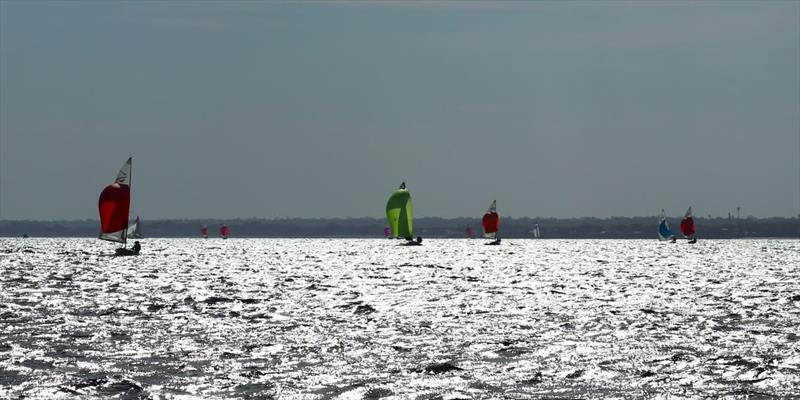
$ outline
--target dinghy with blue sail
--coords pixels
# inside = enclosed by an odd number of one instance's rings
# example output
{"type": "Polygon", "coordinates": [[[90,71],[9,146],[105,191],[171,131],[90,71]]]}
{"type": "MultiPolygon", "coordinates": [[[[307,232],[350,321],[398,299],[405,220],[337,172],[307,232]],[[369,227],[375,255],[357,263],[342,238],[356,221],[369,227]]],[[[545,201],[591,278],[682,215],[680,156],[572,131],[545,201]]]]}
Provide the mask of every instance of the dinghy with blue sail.
{"type": "Polygon", "coordinates": [[[670,240],[673,244],[676,240],[676,235],[670,230],[667,222],[667,218],[664,209],[662,209],[658,231],[659,238],[661,241],[665,241],[670,240]]]}

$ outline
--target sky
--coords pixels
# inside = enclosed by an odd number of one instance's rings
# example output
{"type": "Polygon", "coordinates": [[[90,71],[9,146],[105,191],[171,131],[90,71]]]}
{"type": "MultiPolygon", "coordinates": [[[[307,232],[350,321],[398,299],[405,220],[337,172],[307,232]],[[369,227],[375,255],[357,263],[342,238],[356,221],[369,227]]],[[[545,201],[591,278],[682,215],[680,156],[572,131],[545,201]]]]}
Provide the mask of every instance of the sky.
{"type": "Polygon", "coordinates": [[[60,2],[0,0],[0,219],[96,219],[99,192],[114,179],[125,158],[133,156],[132,213],[146,219],[205,218],[382,217],[389,194],[404,180],[412,195],[416,217],[480,216],[495,198],[500,215],[516,217],[646,216],[661,213],[679,217],[691,205],[696,216],[724,216],[740,207],[742,216],[797,216],[800,212],[800,1],[676,2],[384,2],[350,1],[310,2],[60,2]]]}

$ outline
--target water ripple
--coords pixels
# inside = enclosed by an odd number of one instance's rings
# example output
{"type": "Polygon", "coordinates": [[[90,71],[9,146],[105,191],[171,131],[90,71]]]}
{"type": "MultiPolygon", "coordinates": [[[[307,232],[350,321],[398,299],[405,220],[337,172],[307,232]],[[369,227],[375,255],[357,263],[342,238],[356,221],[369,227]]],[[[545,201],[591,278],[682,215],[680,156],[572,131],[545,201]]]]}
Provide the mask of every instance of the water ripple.
{"type": "Polygon", "coordinates": [[[199,398],[381,399],[652,397],[789,397],[800,391],[800,240],[736,240],[670,244],[641,240],[510,240],[502,246],[483,246],[479,240],[428,240],[421,247],[401,247],[388,240],[234,240],[150,239],[139,257],[111,257],[112,245],[89,239],[0,239],[0,398],[199,398]]]}

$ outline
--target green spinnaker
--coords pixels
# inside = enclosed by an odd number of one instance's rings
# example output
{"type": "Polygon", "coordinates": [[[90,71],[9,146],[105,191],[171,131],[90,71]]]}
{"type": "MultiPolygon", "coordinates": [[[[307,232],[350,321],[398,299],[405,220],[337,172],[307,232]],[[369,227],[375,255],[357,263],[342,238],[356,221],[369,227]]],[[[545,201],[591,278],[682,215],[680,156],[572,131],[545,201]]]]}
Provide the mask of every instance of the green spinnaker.
{"type": "Polygon", "coordinates": [[[387,203],[386,208],[387,219],[392,231],[392,237],[409,238],[413,238],[413,230],[412,226],[413,214],[413,207],[410,194],[407,189],[397,189],[390,197],[387,203]]]}

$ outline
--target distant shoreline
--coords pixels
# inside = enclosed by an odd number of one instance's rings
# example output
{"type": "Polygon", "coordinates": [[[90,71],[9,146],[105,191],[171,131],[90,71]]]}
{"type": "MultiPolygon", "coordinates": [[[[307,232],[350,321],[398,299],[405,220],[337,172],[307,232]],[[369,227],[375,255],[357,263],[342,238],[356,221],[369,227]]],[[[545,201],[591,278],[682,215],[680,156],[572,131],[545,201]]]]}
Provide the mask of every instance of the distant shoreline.
{"type": "MultiPolygon", "coordinates": [[[[142,223],[144,238],[183,238],[200,237],[200,227],[206,224],[210,238],[218,237],[219,227],[224,223],[231,229],[231,238],[382,238],[386,220],[379,218],[298,218],[274,219],[196,219],[148,220],[143,216],[142,223]]],[[[500,232],[502,238],[534,238],[532,230],[538,224],[542,239],[657,239],[658,216],[647,217],[571,218],[505,218],[501,220],[500,232]]],[[[773,217],[769,218],[708,218],[696,217],[698,237],[712,239],[758,238],[800,238],[800,218],[773,217]]],[[[28,220],[0,220],[0,237],[96,237],[99,229],[99,221],[93,220],[34,221],[28,220]]],[[[467,225],[471,227],[477,237],[481,234],[480,218],[426,218],[414,219],[415,234],[427,238],[465,238],[467,225]]],[[[678,218],[669,218],[668,222],[675,232],[679,222],[678,218]]]]}

